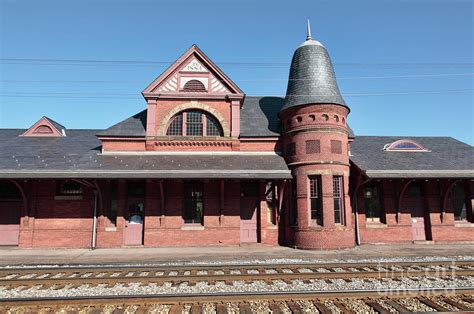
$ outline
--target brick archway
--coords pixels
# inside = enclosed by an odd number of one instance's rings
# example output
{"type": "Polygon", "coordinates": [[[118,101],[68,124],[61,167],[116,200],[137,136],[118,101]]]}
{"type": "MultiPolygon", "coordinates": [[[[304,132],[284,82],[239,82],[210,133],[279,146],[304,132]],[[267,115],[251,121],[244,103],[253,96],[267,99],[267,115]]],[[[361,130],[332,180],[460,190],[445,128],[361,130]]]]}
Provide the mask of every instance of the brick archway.
{"type": "Polygon", "coordinates": [[[173,117],[180,112],[192,109],[196,109],[204,111],[210,114],[216,118],[219,122],[222,128],[225,137],[230,137],[230,130],[228,125],[224,117],[215,109],[205,104],[197,102],[188,102],[190,103],[185,103],[177,106],[170,110],[166,115],[161,121],[157,132],[158,136],[166,136],[166,128],[170,120],[173,117]]]}

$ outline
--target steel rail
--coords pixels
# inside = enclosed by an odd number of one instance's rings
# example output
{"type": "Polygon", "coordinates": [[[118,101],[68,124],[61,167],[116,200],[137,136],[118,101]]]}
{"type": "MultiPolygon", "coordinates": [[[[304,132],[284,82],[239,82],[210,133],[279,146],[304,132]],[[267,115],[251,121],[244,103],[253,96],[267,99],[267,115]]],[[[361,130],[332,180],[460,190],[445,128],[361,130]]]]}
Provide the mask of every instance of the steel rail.
{"type": "MultiPolygon", "coordinates": [[[[209,272],[209,268],[193,267],[178,271],[174,268],[163,269],[148,268],[104,269],[56,269],[52,271],[42,269],[32,272],[28,270],[6,272],[6,276],[15,276],[13,277],[0,279],[0,285],[10,287],[42,285],[44,287],[67,285],[78,285],[87,284],[96,285],[100,284],[137,283],[145,284],[171,282],[175,284],[187,282],[191,285],[201,281],[213,282],[220,281],[230,282],[237,281],[253,281],[262,280],[267,282],[277,280],[285,281],[298,279],[302,280],[323,279],[379,278],[377,279],[388,278],[413,277],[425,276],[440,277],[474,276],[474,267],[467,269],[450,269],[449,265],[435,264],[449,269],[424,269],[428,265],[409,265],[409,268],[379,270],[370,268],[366,263],[362,270],[356,271],[349,270],[354,267],[345,267],[335,272],[335,267],[327,267],[327,272],[314,271],[315,268],[321,268],[320,265],[290,265],[274,267],[247,266],[227,268],[219,268],[220,273],[216,274],[214,269],[209,272]],[[301,268],[311,269],[311,272],[299,272],[301,268]],[[207,270],[207,274],[197,274],[203,270],[207,270]],[[247,272],[250,270],[257,270],[259,273],[247,272]],[[284,272],[285,268],[293,272],[284,272]],[[237,269],[240,273],[231,273],[237,269]],[[265,272],[270,269],[276,272],[265,272]],[[161,276],[156,274],[162,270],[161,276]],[[20,277],[34,275],[27,278],[20,277]],[[416,266],[420,269],[411,269],[416,266]],[[367,267],[372,270],[365,270],[367,267]]],[[[459,266],[474,266],[473,262],[459,266]]]]}
{"type": "Polygon", "coordinates": [[[42,270],[80,270],[89,269],[93,270],[102,269],[142,269],[146,268],[161,269],[181,269],[194,268],[199,269],[230,268],[254,268],[264,267],[268,268],[273,267],[289,267],[293,266],[298,267],[311,266],[325,268],[350,267],[397,266],[431,266],[452,264],[453,265],[461,266],[465,265],[474,266],[474,259],[464,260],[454,260],[412,261],[359,261],[337,262],[313,262],[313,261],[293,263],[292,262],[284,263],[229,263],[221,262],[212,264],[188,262],[164,264],[155,264],[149,263],[124,265],[119,263],[105,264],[86,264],[82,265],[74,264],[57,264],[53,266],[45,265],[19,265],[19,267],[11,266],[0,266],[0,275],[6,272],[14,271],[31,270],[39,271],[42,270]]]}
{"type": "Polygon", "coordinates": [[[379,272],[374,271],[366,272],[360,272],[296,273],[285,273],[235,274],[213,275],[150,276],[144,277],[133,276],[129,277],[122,276],[117,277],[57,278],[33,279],[12,279],[0,280],[0,286],[16,287],[21,286],[29,287],[42,285],[44,287],[71,285],[75,286],[87,284],[94,285],[105,284],[109,285],[120,284],[138,283],[143,284],[171,282],[176,285],[187,281],[191,285],[204,281],[212,283],[219,281],[229,282],[240,281],[262,281],[269,282],[277,280],[287,281],[296,280],[300,280],[304,281],[311,280],[349,279],[360,278],[364,279],[371,278],[381,279],[386,278],[419,277],[423,276],[440,277],[474,276],[474,270],[458,270],[450,272],[423,270],[421,271],[401,271],[379,272]]]}
{"type": "Polygon", "coordinates": [[[43,297],[11,298],[6,298],[0,299],[0,305],[7,303],[10,306],[50,302],[50,304],[82,303],[91,304],[97,303],[102,305],[119,301],[122,303],[135,303],[139,302],[148,303],[152,302],[170,304],[188,302],[214,302],[231,301],[270,300],[316,299],[364,298],[379,298],[384,297],[395,298],[429,296],[444,296],[467,295],[474,295],[474,287],[447,287],[443,288],[417,288],[395,289],[372,289],[350,290],[323,290],[276,291],[254,292],[193,293],[183,294],[147,294],[125,295],[83,296],[43,297]]]}

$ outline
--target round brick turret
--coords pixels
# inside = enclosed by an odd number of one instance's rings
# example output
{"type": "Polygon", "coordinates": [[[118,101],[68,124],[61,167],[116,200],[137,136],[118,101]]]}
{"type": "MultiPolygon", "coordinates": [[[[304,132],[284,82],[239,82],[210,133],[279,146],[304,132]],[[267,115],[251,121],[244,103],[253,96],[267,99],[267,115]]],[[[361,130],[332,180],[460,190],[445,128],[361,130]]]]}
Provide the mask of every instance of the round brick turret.
{"type": "Polygon", "coordinates": [[[350,111],[339,91],[330,59],[325,47],[320,43],[312,39],[308,30],[308,39],[295,50],[291,66],[285,103],[279,114],[282,124],[283,154],[292,172],[294,179],[292,195],[294,204],[290,210],[297,211],[289,214],[296,218],[290,227],[293,232],[293,246],[306,249],[327,249],[352,247],[356,244],[352,223],[352,212],[349,195],[349,154],[348,150],[349,134],[347,123],[347,116],[350,111]]]}

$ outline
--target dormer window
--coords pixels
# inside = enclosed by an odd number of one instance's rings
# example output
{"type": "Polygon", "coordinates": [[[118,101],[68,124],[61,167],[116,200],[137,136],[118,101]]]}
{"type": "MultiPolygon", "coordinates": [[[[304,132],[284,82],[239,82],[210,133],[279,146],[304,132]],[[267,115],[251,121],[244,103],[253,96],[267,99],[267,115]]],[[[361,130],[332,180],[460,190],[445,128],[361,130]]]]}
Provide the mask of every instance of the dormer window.
{"type": "Polygon", "coordinates": [[[21,135],[21,136],[32,137],[62,137],[66,136],[66,128],[60,124],[49,118],[45,116],[43,117],[21,135]]]}
{"type": "Polygon", "coordinates": [[[223,131],[221,126],[219,122],[211,115],[205,112],[196,110],[188,110],[180,113],[174,116],[169,124],[166,134],[168,136],[223,136],[223,131]]]}
{"type": "Polygon", "coordinates": [[[414,141],[410,140],[407,140],[403,139],[405,140],[399,140],[385,145],[384,148],[385,151],[419,151],[424,152],[428,151],[422,146],[414,141]]]}

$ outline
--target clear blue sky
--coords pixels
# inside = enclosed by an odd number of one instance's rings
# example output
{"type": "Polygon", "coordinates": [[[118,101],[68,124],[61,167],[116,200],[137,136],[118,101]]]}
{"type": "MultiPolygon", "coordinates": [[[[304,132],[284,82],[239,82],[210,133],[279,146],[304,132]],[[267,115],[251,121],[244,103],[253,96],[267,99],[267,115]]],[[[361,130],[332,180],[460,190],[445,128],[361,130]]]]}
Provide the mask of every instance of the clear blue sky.
{"type": "Polygon", "coordinates": [[[174,60],[195,42],[212,59],[249,95],[285,95],[290,60],[295,49],[305,38],[306,19],[311,18],[314,37],[327,47],[333,61],[341,90],[352,111],[348,120],[357,135],[408,135],[451,136],[474,145],[473,84],[473,1],[448,0],[294,1],[90,1],[20,1],[0,0],[0,128],[27,128],[44,114],[71,128],[105,128],[145,108],[145,102],[139,93],[174,60]]]}

